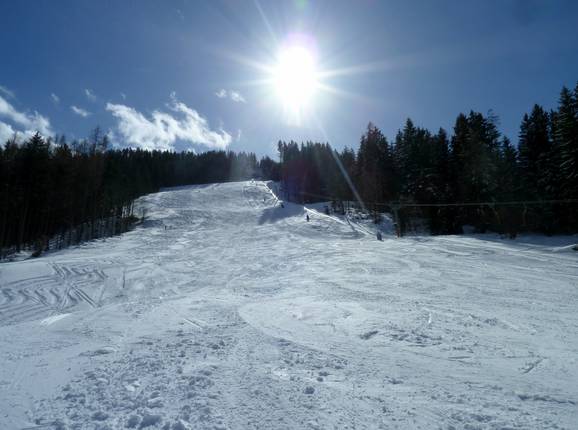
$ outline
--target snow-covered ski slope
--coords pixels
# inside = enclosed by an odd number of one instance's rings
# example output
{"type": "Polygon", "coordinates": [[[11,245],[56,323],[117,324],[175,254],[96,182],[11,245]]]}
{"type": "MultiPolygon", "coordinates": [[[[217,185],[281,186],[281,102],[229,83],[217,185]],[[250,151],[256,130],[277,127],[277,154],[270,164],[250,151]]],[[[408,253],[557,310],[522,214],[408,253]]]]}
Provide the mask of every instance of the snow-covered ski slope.
{"type": "Polygon", "coordinates": [[[172,189],[142,198],[140,203],[148,208],[148,220],[139,228],[120,237],[90,243],[37,259],[0,264],[0,429],[371,429],[578,429],[578,254],[568,247],[577,237],[502,240],[495,236],[387,237],[380,243],[365,226],[309,210],[310,222],[306,222],[304,207],[287,203],[282,209],[265,182],[242,182],[172,189]]]}

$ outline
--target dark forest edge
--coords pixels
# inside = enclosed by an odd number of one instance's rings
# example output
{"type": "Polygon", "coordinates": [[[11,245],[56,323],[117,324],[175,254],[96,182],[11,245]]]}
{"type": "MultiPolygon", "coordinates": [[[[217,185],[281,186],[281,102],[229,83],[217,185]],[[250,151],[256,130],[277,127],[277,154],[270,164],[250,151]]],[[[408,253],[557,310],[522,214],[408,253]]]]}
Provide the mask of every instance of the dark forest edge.
{"type": "Polygon", "coordinates": [[[498,131],[497,118],[490,112],[487,116],[472,111],[457,117],[451,137],[441,128],[436,133],[417,127],[409,118],[392,143],[371,122],[362,138],[357,152],[347,148],[340,152],[335,151],[327,144],[310,142],[300,145],[292,141],[278,143],[281,163],[281,180],[286,199],[301,203],[332,200],[335,207],[344,207],[340,202],[356,200],[342,170],[350,177],[367,209],[372,211],[377,222],[383,212],[393,213],[399,235],[424,221],[432,234],[460,234],[465,225],[473,226],[476,232],[492,231],[514,237],[520,232],[540,232],[546,234],[573,234],[578,232],[578,84],[574,92],[564,87],[560,94],[558,109],[549,112],[537,104],[522,120],[517,148],[498,131]]]}
{"type": "Polygon", "coordinates": [[[213,151],[196,154],[191,152],[149,151],[134,149],[111,149],[107,138],[97,127],[88,139],[67,143],[65,137],[45,138],[37,134],[18,144],[16,136],[0,148],[0,259],[25,249],[33,251],[34,256],[50,249],[60,248],[98,238],[110,236],[127,231],[142,215],[133,213],[135,199],[146,194],[156,192],[165,187],[242,180],[258,177],[278,179],[278,164],[266,156],[258,161],[254,153],[213,151]]]}

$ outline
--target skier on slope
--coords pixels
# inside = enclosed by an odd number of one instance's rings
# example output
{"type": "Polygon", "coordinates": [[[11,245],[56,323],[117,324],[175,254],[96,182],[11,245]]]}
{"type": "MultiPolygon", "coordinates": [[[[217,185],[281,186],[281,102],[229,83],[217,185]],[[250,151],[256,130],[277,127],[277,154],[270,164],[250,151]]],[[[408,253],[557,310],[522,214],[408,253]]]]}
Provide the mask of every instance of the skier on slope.
{"type": "Polygon", "coordinates": [[[377,240],[382,241],[382,236],[381,231],[378,230],[377,233],[377,240]]]}
{"type": "Polygon", "coordinates": [[[306,214],[306,221],[309,222],[310,220],[310,218],[308,214],[306,214]]]}

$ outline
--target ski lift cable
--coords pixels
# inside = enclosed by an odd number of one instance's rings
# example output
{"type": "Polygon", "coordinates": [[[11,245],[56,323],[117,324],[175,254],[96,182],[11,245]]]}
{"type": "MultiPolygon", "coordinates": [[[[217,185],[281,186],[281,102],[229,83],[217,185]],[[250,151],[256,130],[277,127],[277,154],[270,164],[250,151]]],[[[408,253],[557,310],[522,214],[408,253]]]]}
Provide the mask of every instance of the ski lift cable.
{"type": "MultiPolygon", "coordinates": [[[[499,201],[479,202],[427,203],[412,203],[400,201],[380,202],[366,202],[366,205],[374,206],[389,207],[447,207],[470,206],[489,206],[534,205],[553,204],[574,203],[578,203],[578,199],[554,199],[552,200],[532,200],[528,201],[524,200],[514,201],[499,201]]],[[[321,195],[313,193],[301,192],[301,194],[333,201],[341,200],[335,197],[321,195]]]]}

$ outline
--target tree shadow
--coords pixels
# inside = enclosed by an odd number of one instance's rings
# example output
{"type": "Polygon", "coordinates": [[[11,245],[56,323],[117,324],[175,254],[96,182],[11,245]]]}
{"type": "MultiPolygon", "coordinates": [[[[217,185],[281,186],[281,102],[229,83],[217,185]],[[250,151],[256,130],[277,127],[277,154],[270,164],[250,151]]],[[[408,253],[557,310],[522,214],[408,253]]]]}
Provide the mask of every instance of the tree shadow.
{"type": "Polygon", "coordinates": [[[298,216],[304,216],[305,212],[303,206],[298,205],[290,203],[284,203],[284,207],[277,205],[264,209],[257,223],[260,225],[267,223],[273,223],[277,222],[286,218],[298,216]]]}

